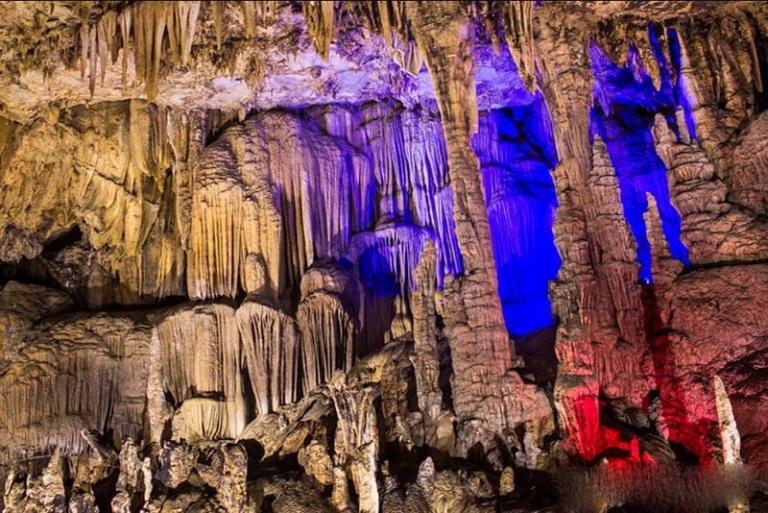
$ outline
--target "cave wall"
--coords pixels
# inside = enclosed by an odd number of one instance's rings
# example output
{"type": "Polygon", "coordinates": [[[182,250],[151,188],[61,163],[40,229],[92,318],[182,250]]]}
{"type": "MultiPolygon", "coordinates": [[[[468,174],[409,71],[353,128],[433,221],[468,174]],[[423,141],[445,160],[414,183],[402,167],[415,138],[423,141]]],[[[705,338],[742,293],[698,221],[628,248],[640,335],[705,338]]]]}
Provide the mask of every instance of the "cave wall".
{"type": "MultiPolygon", "coordinates": [[[[767,252],[765,126],[768,13],[761,3],[739,2],[686,15],[656,4],[612,17],[611,6],[504,3],[317,2],[293,3],[139,2],[132,6],[83,6],[76,27],[53,41],[38,33],[38,54],[0,59],[2,80],[13,70],[21,77],[0,96],[0,356],[0,448],[7,511],[23,508],[146,508],[199,507],[241,511],[267,500],[273,511],[322,510],[398,511],[419,498],[430,511],[468,511],[507,500],[510,474],[527,468],[554,474],[562,465],[752,465],[760,477],[767,471],[765,407],[765,264],[767,252]],[[71,87],[69,73],[79,65],[87,97],[40,90],[36,76],[71,87]],[[485,477],[450,471],[445,457],[484,466],[485,477]],[[415,483],[401,478],[398,458],[418,472],[415,483]],[[201,97],[189,75],[210,78],[201,97]],[[50,53],[53,42],[71,49],[71,56],[50,53]],[[260,94],[235,100],[243,86],[260,94]]],[[[28,13],[3,7],[19,20],[0,27],[16,41],[28,13]]],[[[66,16],[55,7],[34,12],[54,25],[66,16]]]]}

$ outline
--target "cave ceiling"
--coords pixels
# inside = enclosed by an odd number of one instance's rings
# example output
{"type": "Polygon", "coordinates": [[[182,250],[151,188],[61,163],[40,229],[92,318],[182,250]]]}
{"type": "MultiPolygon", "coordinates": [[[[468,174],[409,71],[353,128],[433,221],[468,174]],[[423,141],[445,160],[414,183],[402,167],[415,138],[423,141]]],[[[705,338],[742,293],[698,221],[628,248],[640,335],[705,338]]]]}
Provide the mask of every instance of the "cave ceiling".
{"type": "MultiPolygon", "coordinates": [[[[203,3],[195,17],[184,63],[165,53],[160,60],[156,102],[185,109],[210,108],[234,111],[281,107],[294,108],[323,103],[372,101],[393,98],[410,106],[435,97],[427,69],[408,70],[404,63],[405,46],[390,46],[352,2],[347,3],[331,31],[337,35],[326,60],[314,50],[299,2],[259,2],[251,7],[259,18],[250,29],[246,26],[245,11],[240,2],[224,2],[225,6],[214,9],[214,3],[203,3]]],[[[61,107],[143,97],[146,93],[145,77],[137,75],[134,51],[118,53],[122,47],[119,24],[113,20],[110,28],[114,33],[96,43],[94,55],[89,54],[90,34],[80,32],[84,20],[96,28],[100,19],[131,9],[130,2],[0,2],[0,33],[4,46],[0,57],[3,115],[22,123],[39,115],[50,103],[61,107]],[[85,50],[85,64],[80,55],[85,50]]],[[[586,32],[598,33],[622,18],[639,27],[651,20],[671,22],[695,15],[715,17],[718,11],[733,9],[750,2],[688,1],[584,1],[536,2],[533,25],[551,23],[565,27],[582,26],[586,32]]],[[[488,30],[484,30],[476,50],[478,108],[487,109],[525,102],[524,88],[514,65],[491,51],[488,30]]]]}

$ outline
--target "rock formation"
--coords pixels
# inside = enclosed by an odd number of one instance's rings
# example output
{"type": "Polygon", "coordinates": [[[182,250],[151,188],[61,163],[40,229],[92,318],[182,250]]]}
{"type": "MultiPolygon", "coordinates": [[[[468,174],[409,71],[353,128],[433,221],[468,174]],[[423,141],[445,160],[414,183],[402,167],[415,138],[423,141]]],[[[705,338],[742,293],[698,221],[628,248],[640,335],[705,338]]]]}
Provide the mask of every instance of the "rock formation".
{"type": "Polygon", "coordinates": [[[761,2],[529,2],[386,2],[270,1],[0,2],[0,473],[4,511],[134,512],[334,512],[637,511],[759,511],[768,504],[768,382],[766,378],[768,273],[768,8],[761,2]]]}

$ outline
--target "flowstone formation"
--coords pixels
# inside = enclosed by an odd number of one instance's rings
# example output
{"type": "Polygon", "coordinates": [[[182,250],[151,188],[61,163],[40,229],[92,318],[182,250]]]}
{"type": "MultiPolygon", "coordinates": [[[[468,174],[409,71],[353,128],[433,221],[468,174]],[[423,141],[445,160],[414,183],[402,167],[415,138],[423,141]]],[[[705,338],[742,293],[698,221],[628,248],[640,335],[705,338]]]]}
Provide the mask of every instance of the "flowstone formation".
{"type": "Polygon", "coordinates": [[[1,2],[0,11],[0,476],[4,512],[358,512],[373,513],[768,511],[768,91],[768,8],[763,2],[490,1],[442,2],[269,1],[1,2]]]}

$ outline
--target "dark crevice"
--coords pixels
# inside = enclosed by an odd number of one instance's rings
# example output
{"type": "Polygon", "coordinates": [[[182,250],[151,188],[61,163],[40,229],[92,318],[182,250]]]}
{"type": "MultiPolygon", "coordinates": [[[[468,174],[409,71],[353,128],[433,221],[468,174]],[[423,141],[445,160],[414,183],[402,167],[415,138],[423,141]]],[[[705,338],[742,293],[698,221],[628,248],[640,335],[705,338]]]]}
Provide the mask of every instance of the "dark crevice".
{"type": "Polygon", "coordinates": [[[693,274],[699,271],[729,267],[766,265],[768,263],[768,259],[764,258],[749,260],[725,260],[712,262],[694,263],[687,267],[679,274],[677,279],[682,279],[687,275],[693,274]]]}
{"type": "Polygon", "coordinates": [[[438,333],[437,344],[439,370],[438,385],[442,393],[442,409],[448,411],[452,411],[453,407],[452,398],[452,388],[451,384],[452,370],[451,353],[449,341],[443,334],[444,324],[443,319],[440,315],[436,315],[436,328],[438,333]]]}
{"type": "Polygon", "coordinates": [[[546,385],[553,383],[557,373],[557,358],[555,352],[555,345],[557,329],[557,323],[540,329],[521,337],[514,338],[515,353],[524,359],[525,366],[520,371],[522,377],[535,384],[546,385]]]}
{"type": "Polygon", "coordinates": [[[76,244],[83,240],[83,235],[80,229],[79,225],[75,224],[73,227],[51,240],[45,245],[42,254],[45,258],[50,258],[56,255],[60,251],[76,244]]]}
{"type": "Polygon", "coordinates": [[[754,84],[755,114],[758,114],[768,109],[768,40],[755,19],[746,11],[750,17],[754,39],[753,43],[756,51],[758,69],[762,85],[762,91],[756,87],[756,83],[754,84]]]}

